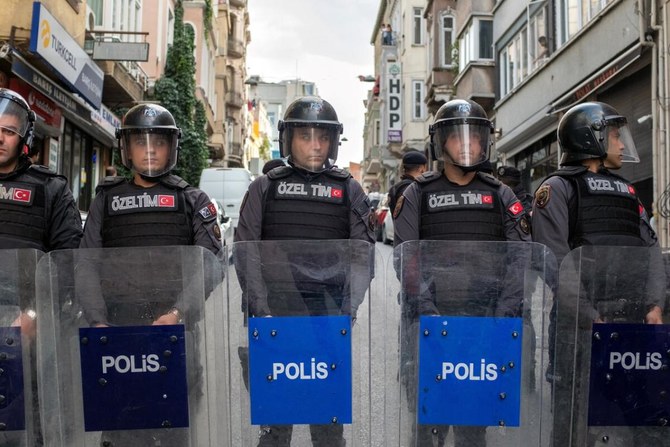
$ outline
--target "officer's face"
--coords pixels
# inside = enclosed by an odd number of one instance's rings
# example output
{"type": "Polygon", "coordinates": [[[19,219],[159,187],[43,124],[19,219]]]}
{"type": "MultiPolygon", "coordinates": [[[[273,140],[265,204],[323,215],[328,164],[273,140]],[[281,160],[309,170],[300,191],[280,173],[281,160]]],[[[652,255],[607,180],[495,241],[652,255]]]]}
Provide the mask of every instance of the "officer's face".
{"type": "Polygon", "coordinates": [[[465,166],[469,166],[480,161],[482,152],[481,135],[478,131],[467,131],[463,132],[463,127],[459,127],[456,131],[450,132],[445,141],[444,146],[445,151],[455,164],[465,166]]]}
{"type": "Polygon", "coordinates": [[[609,127],[607,133],[608,137],[607,148],[608,150],[606,159],[604,164],[607,168],[618,169],[622,167],[624,150],[625,146],[621,138],[621,132],[619,128],[615,127],[609,127]]]}
{"type": "Polygon", "coordinates": [[[328,130],[324,129],[308,127],[299,127],[294,129],[291,144],[291,156],[294,164],[310,171],[317,171],[323,168],[326,161],[331,143],[331,136],[328,130]]]}
{"type": "Polygon", "coordinates": [[[0,115],[0,172],[5,173],[12,172],[16,164],[19,154],[18,146],[22,137],[18,132],[21,123],[18,116],[6,114],[4,115],[0,115]]]}
{"type": "Polygon", "coordinates": [[[148,173],[163,170],[167,165],[170,152],[170,140],[166,135],[158,134],[131,134],[129,143],[130,149],[129,156],[133,166],[136,171],[142,173],[148,173]]]}

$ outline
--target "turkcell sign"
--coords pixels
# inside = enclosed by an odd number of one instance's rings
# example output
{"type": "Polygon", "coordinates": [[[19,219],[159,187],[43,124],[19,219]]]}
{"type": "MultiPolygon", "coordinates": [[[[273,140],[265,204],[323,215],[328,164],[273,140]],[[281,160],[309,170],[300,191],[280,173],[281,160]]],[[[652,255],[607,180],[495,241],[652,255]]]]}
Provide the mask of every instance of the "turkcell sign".
{"type": "Polygon", "coordinates": [[[419,347],[418,398],[418,422],[422,424],[500,426],[518,427],[520,422],[521,382],[522,322],[521,318],[425,316],[420,318],[419,347]]]}
{"type": "Polygon", "coordinates": [[[185,334],[183,325],[165,325],[161,326],[140,326],[93,328],[81,328],[79,332],[82,386],[85,430],[90,431],[172,428],[189,426],[188,399],[186,367],[185,334]]]}
{"type": "Polygon", "coordinates": [[[68,83],[88,102],[96,109],[100,108],[102,96],[102,91],[104,76],[103,72],[54,17],[40,2],[34,2],[31,30],[30,50],[38,54],[68,83]]]}
{"type": "Polygon", "coordinates": [[[2,372],[0,376],[0,395],[3,399],[0,403],[0,423],[5,431],[25,430],[25,414],[24,379],[22,358],[21,327],[0,327],[0,368],[2,372]]]}
{"type": "Polygon", "coordinates": [[[251,411],[251,423],[257,425],[306,424],[350,424],[352,420],[352,373],[350,316],[320,316],[316,317],[289,317],[249,318],[249,372],[251,411]]]}
{"type": "Polygon", "coordinates": [[[666,425],[670,417],[670,402],[666,397],[670,374],[668,355],[670,351],[670,325],[620,324],[593,324],[592,335],[588,425],[593,426],[653,426],[666,425]]]}
{"type": "Polygon", "coordinates": [[[397,63],[390,63],[388,66],[388,71],[386,75],[386,103],[387,109],[386,113],[387,119],[387,139],[389,143],[393,143],[402,142],[402,103],[401,68],[401,64],[397,63]]]}

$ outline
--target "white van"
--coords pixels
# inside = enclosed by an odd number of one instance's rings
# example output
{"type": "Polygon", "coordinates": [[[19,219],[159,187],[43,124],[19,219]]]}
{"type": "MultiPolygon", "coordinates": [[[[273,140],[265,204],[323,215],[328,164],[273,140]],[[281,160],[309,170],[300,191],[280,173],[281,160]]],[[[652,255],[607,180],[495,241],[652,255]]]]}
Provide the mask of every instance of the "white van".
{"type": "Polygon", "coordinates": [[[209,195],[210,198],[218,201],[222,204],[225,214],[231,218],[233,227],[235,230],[238,224],[240,208],[243,199],[253,178],[251,172],[244,168],[233,168],[214,167],[204,169],[201,174],[199,188],[209,195]]]}

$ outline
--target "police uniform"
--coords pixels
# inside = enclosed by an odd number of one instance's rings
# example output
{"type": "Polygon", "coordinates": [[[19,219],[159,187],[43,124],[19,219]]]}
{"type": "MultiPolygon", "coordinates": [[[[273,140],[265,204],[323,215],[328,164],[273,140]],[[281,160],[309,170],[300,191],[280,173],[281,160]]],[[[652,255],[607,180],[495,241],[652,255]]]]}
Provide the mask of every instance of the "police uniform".
{"type": "MultiPolygon", "coordinates": [[[[394,246],[412,240],[495,241],[530,241],[528,218],[522,205],[510,188],[487,173],[477,172],[468,185],[459,185],[452,182],[443,173],[426,172],[406,189],[394,212],[394,246]]],[[[409,401],[416,400],[413,389],[416,379],[411,379],[415,372],[412,366],[416,361],[415,356],[418,315],[464,315],[469,316],[483,312],[491,316],[518,316],[523,302],[523,287],[514,274],[505,274],[494,270],[509,267],[507,262],[492,260],[490,265],[478,275],[477,281],[466,284],[456,284],[448,278],[438,277],[421,278],[423,291],[416,296],[406,290],[403,320],[408,333],[402,337],[407,345],[404,350],[407,354],[401,359],[403,377],[407,377],[409,401]],[[501,291],[492,294],[487,291],[497,291],[499,286],[490,287],[488,282],[506,278],[501,291]]],[[[485,446],[486,429],[482,427],[468,427],[458,426],[453,428],[457,445],[485,446]]],[[[443,445],[449,427],[418,425],[416,434],[418,445],[432,445],[435,435],[439,446],[443,445]]],[[[460,278],[466,278],[472,275],[455,275],[460,278]]],[[[456,270],[460,267],[455,264],[452,268],[456,270]]]]}
{"type": "Polygon", "coordinates": [[[389,190],[388,195],[388,202],[389,212],[393,213],[395,209],[397,202],[398,198],[402,196],[405,189],[415,181],[415,178],[412,176],[404,173],[401,177],[401,181],[392,186],[389,190]]]}
{"type": "Polygon", "coordinates": [[[394,245],[398,245],[405,241],[427,239],[458,240],[469,240],[530,241],[528,217],[521,204],[511,189],[490,175],[479,172],[469,185],[458,185],[449,181],[443,173],[427,172],[417,179],[416,184],[410,185],[404,192],[402,202],[396,206],[394,245]],[[464,225],[464,222],[473,222],[477,225],[464,225]]]}
{"type": "MultiPolygon", "coordinates": [[[[188,185],[185,181],[174,175],[163,176],[154,187],[148,188],[141,187],[120,177],[108,177],[96,188],[97,194],[90,208],[80,248],[98,248],[181,245],[200,245],[220,257],[222,253],[222,245],[214,206],[204,192],[188,185]]],[[[165,303],[158,309],[153,302],[146,302],[146,311],[139,312],[125,308],[110,308],[102,301],[89,298],[86,313],[90,324],[121,321],[125,324],[148,324],[171,309],[165,303]]],[[[181,273],[162,271],[163,277],[180,277],[181,273]]],[[[178,300],[173,306],[183,311],[185,305],[178,300]]],[[[141,304],[135,301],[131,307],[141,304]]]]}
{"type": "MultiPolygon", "coordinates": [[[[235,242],[256,241],[359,239],[374,245],[374,234],[368,223],[370,207],[367,197],[359,184],[345,171],[333,168],[317,173],[309,172],[291,165],[275,168],[252,182],[242,204],[235,242]]],[[[236,244],[235,260],[242,288],[249,297],[249,315],[254,316],[345,314],[355,317],[356,309],[363,297],[349,296],[348,281],[362,281],[351,288],[364,293],[370,280],[371,272],[353,271],[351,275],[343,275],[339,269],[329,269],[330,266],[342,265],[341,260],[324,258],[298,249],[297,253],[261,246],[259,253],[254,253],[254,246],[236,244]],[[272,260],[274,267],[257,272],[251,271],[249,266],[260,266],[263,259],[272,260]],[[336,308],[330,307],[326,302],[334,302],[336,308]]],[[[343,426],[339,424],[309,426],[314,446],[344,446],[343,426]]],[[[259,442],[259,446],[289,445],[292,434],[292,425],[267,427],[259,442]]],[[[239,354],[243,369],[246,370],[247,354],[245,349],[240,349],[239,354]]]]}
{"type": "MultiPolygon", "coordinates": [[[[582,407],[583,391],[579,385],[574,385],[570,377],[573,365],[582,361],[581,347],[575,355],[575,346],[586,346],[590,341],[590,331],[574,335],[575,322],[570,316],[574,313],[580,327],[587,327],[594,321],[617,322],[642,322],[652,306],[663,306],[662,296],[651,291],[655,288],[664,289],[665,279],[660,258],[655,260],[655,249],[644,265],[625,265],[631,260],[621,259],[608,259],[606,263],[590,265],[579,267],[595,273],[581,278],[578,285],[565,280],[557,291],[558,281],[549,270],[547,281],[557,296],[551,310],[549,322],[549,333],[562,335],[550,338],[547,379],[554,382],[556,408],[554,424],[563,425],[571,404],[574,412],[586,411],[582,407]],[[628,283],[613,290],[608,284],[608,269],[630,273],[628,283]],[[557,322],[556,302],[563,303],[564,318],[557,322]],[[563,302],[563,296],[571,298],[580,296],[578,312],[572,307],[578,303],[563,302]],[[634,298],[652,296],[656,301],[644,302],[634,298]],[[570,287],[580,287],[581,292],[570,291],[570,287]],[[569,401],[572,392],[576,394],[574,401],[569,401]],[[569,389],[575,386],[576,392],[569,389]]],[[[656,236],[649,222],[647,214],[630,182],[602,167],[595,173],[582,166],[565,166],[549,176],[536,191],[533,207],[532,220],[534,241],[544,244],[555,254],[559,267],[570,251],[582,246],[593,245],[659,247],[656,236]]],[[[553,436],[555,445],[567,443],[570,430],[554,430],[553,436]]],[[[636,430],[635,445],[650,445],[648,440],[639,441],[648,435],[645,430],[636,430]]],[[[577,266],[565,268],[565,272],[576,271],[577,266]]],[[[588,255],[580,261],[589,263],[588,255]]],[[[596,445],[592,438],[588,445],[596,445]]]]}
{"type": "Polygon", "coordinates": [[[628,181],[604,168],[597,173],[593,173],[581,166],[567,166],[550,175],[536,191],[532,214],[533,240],[547,246],[555,255],[559,264],[569,251],[583,245],[658,246],[658,240],[649,222],[646,211],[640,203],[634,188],[628,181]],[[596,221],[610,221],[611,225],[594,227],[590,222],[596,221]]]}
{"type": "Polygon", "coordinates": [[[65,177],[55,174],[43,166],[31,164],[27,157],[21,156],[16,170],[9,174],[0,176],[0,249],[33,248],[45,252],[58,249],[70,249],[78,247],[82,234],[81,217],[65,177]]]}
{"type": "Polygon", "coordinates": [[[179,177],[172,175],[162,177],[155,187],[144,188],[127,181],[122,177],[113,177],[107,179],[96,188],[97,194],[90,208],[85,227],[84,236],[79,247],[86,248],[181,245],[199,245],[210,250],[214,255],[219,255],[222,249],[220,231],[216,219],[216,210],[207,195],[199,189],[192,187],[179,177]]]}

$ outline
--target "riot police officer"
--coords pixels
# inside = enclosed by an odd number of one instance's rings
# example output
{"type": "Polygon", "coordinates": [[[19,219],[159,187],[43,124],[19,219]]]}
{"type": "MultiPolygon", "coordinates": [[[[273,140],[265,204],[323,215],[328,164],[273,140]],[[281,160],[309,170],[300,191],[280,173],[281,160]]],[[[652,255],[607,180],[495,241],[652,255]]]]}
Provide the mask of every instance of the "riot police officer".
{"type": "MultiPolygon", "coordinates": [[[[586,102],[570,108],[560,120],[557,134],[562,153],[559,169],[547,177],[535,193],[532,217],[534,241],[544,244],[554,252],[563,273],[587,269],[590,263],[594,271],[583,277],[561,279],[559,288],[557,278],[547,278],[556,295],[550,315],[548,380],[554,383],[554,445],[567,445],[570,436],[579,424],[570,425],[569,414],[580,414],[584,389],[583,385],[572,383],[572,371],[584,355],[582,351],[590,339],[590,323],[620,322],[660,324],[662,320],[662,294],[652,292],[666,284],[657,239],[635,189],[630,182],[611,171],[621,168],[623,162],[639,162],[639,157],[625,118],[609,105],[601,102],[586,102]],[[628,259],[589,260],[588,254],[582,254],[580,267],[570,265],[574,260],[567,255],[572,249],[591,246],[614,246],[651,247],[648,258],[641,262],[632,262],[628,259]],[[625,271],[630,280],[608,288],[608,278],[625,271]],[[575,323],[587,330],[582,336],[574,332],[575,323]],[[571,287],[579,287],[581,292],[571,291],[571,287]]],[[[635,445],[651,445],[644,430],[638,430],[635,445]]]]}
{"type": "MultiPolygon", "coordinates": [[[[65,177],[56,174],[44,166],[33,164],[30,158],[34,127],[35,115],[23,97],[14,91],[2,88],[0,92],[0,189],[2,193],[0,200],[0,249],[34,249],[45,252],[58,249],[69,249],[78,247],[82,234],[82,226],[80,214],[65,177]]],[[[33,337],[36,317],[33,291],[20,290],[21,297],[15,297],[22,305],[21,311],[14,321],[13,326],[21,326],[23,332],[33,337]]],[[[34,426],[39,427],[36,386],[33,382],[33,392],[34,426]]],[[[29,272],[32,278],[26,278],[28,284],[35,284],[34,272],[29,272]]],[[[36,445],[42,445],[41,434],[36,433],[36,445]]],[[[32,380],[35,381],[35,371],[31,370],[32,380]]],[[[31,357],[36,353],[31,347],[31,357]]],[[[10,276],[12,272],[3,273],[10,276]]]]}
{"type": "MultiPolygon", "coordinates": [[[[611,172],[622,167],[622,162],[639,162],[639,157],[625,118],[609,105],[601,102],[586,102],[569,109],[558,124],[558,140],[562,150],[561,168],[546,178],[536,192],[533,207],[533,240],[549,247],[555,255],[559,264],[569,251],[584,245],[637,246],[658,247],[657,238],[649,222],[647,214],[640,202],[634,187],[625,179],[611,172]],[[625,187],[608,187],[616,183],[625,187]],[[604,188],[597,185],[609,185],[604,188]]],[[[658,306],[651,306],[646,317],[647,322],[660,323],[662,309],[658,306]]]]}
{"type": "MultiPolygon", "coordinates": [[[[235,239],[236,243],[248,241],[277,241],[354,239],[374,244],[373,230],[369,225],[370,204],[361,186],[346,171],[335,167],[339,146],[339,138],[343,128],[332,105],[319,97],[308,96],[296,99],[287,107],[283,120],[278,123],[281,156],[286,158],[286,165],[275,168],[252,182],[242,204],[235,239]]],[[[328,311],[326,302],[336,302],[336,313],[355,317],[357,305],[363,297],[350,296],[343,282],[348,280],[339,274],[330,276],[329,267],[339,262],[331,259],[314,259],[310,253],[291,255],[287,262],[289,270],[263,269],[260,281],[242,266],[261,264],[248,261],[244,244],[239,244],[240,250],[233,252],[238,274],[244,289],[249,291],[249,315],[255,317],[287,315],[299,308],[303,315],[318,315],[328,311]]],[[[342,424],[310,425],[312,442],[316,446],[341,446],[345,444],[342,424]]],[[[263,427],[258,446],[285,446],[290,444],[292,436],[292,425],[263,427]]],[[[264,251],[260,256],[275,259],[285,253],[264,251]]],[[[369,272],[360,272],[362,281],[370,282],[369,272]]],[[[240,352],[240,357],[245,369],[246,353],[240,352]]]]}
{"type": "MultiPolygon", "coordinates": [[[[123,165],[132,171],[132,180],[127,180],[123,177],[107,177],[97,186],[97,194],[90,208],[80,247],[86,248],[182,245],[201,245],[220,257],[222,249],[221,236],[216,220],[216,209],[206,194],[170,172],[177,164],[178,148],[181,132],[170,112],[162,106],[154,104],[142,104],[132,108],[125,114],[121,127],[116,131],[123,165]]],[[[176,324],[182,317],[180,309],[174,308],[155,320],[164,324],[176,324]]],[[[95,324],[104,322],[104,315],[95,315],[90,323],[95,324]]]]}
{"type": "Polygon", "coordinates": [[[32,144],[35,115],[23,97],[11,90],[0,88],[0,186],[4,193],[0,201],[0,248],[6,249],[17,248],[33,248],[44,252],[57,249],[77,248],[82,235],[81,218],[72,194],[68,188],[66,178],[52,172],[43,166],[32,164],[27,154],[32,144]]]}
{"type": "Polygon", "coordinates": [[[398,199],[409,185],[413,183],[418,176],[426,172],[428,162],[426,156],[418,151],[412,150],[404,153],[402,160],[402,171],[401,180],[390,188],[388,194],[388,206],[391,214],[395,208],[398,199]]]}
{"type": "MultiPolygon", "coordinates": [[[[395,209],[395,229],[394,246],[406,241],[429,239],[461,241],[473,240],[486,241],[530,241],[528,218],[523,207],[511,189],[490,175],[479,171],[489,157],[493,126],[482,107],[471,101],[456,99],[446,103],[437,111],[434,124],[429,128],[434,159],[444,161],[444,172],[428,172],[417,178],[416,182],[408,187],[399,199],[395,209]],[[473,195],[484,198],[481,200],[466,200],[473,195]]],[[[406,311],[417,315],[468,314],[467,306],[476,306],[466,297],[459,297],[447,292],[448,286],[439,283],[439,278],[432,278],[435,290],[430,298],[407,296],[406,311]]],[[[509,289],[509,293],[502,293],[498,299],[490,300],[497,305],[491,312],[499,316],[515,316],[519,314],[522,304],[522,295],[509,289]]],[[[486,427],[461,427],[453,427],[457,446],[486,446],[486,427]]],[[[449,427],[435,427],[419,426],[417,436],[419,445],[433,445],[435,435],[439,445],[443,445],[449,427]]],[[[410,315],[405,318],[416,319],[416,315],[410,315]]]]}
{"type": "MultiPolygon", "coordinates": [[[[222,247],[220,230],[216,221],[216,209],[208,196],[171,172],[177,162],[181,133],[171,113],[162,106],[154,104],[141,104],[130,109],[123,118],[121,127],[116,131],[122,164],[132,172],[132,180],[127,180],[123,177],[107,177],[96,187],[97,194],[90,208],[80,248],[99,248],[184,245],[200,245],[222,258],[222,247]]],[[[97,268],[85,265],[78,268],[78,286],[86,318],[91,326],[124,325],[177,325],[188,319],[197,320],[198,316],[192,315],[188,301],[184,302],[182,290],[167,285],[166,278],[179,279],[183,276],[182,266],[165,259],[146,259],[151,266],[142,272],[116,267],[126,275],[113,289],[98,290],[96,286],[97,268]],[[145,289],[159,290],[168,296],[174,295],[174,300],[159,296],[137,296],[131,284],[140,281],[144,284],[154,281],[155,285],[145,289]],[[145,271],[156,270],[156,275],[147,278],[145,271]]],[[[120,431],[103,432],[100,445],[109,447],[138,444],[183,445],[187,442],[185,431],[156,430],[120,431]]],[[[190,391],[198,398],[201,384],[195,383],[190,391]]],[[[197,365],[189,374],[198,376],[197,365]]]]}

